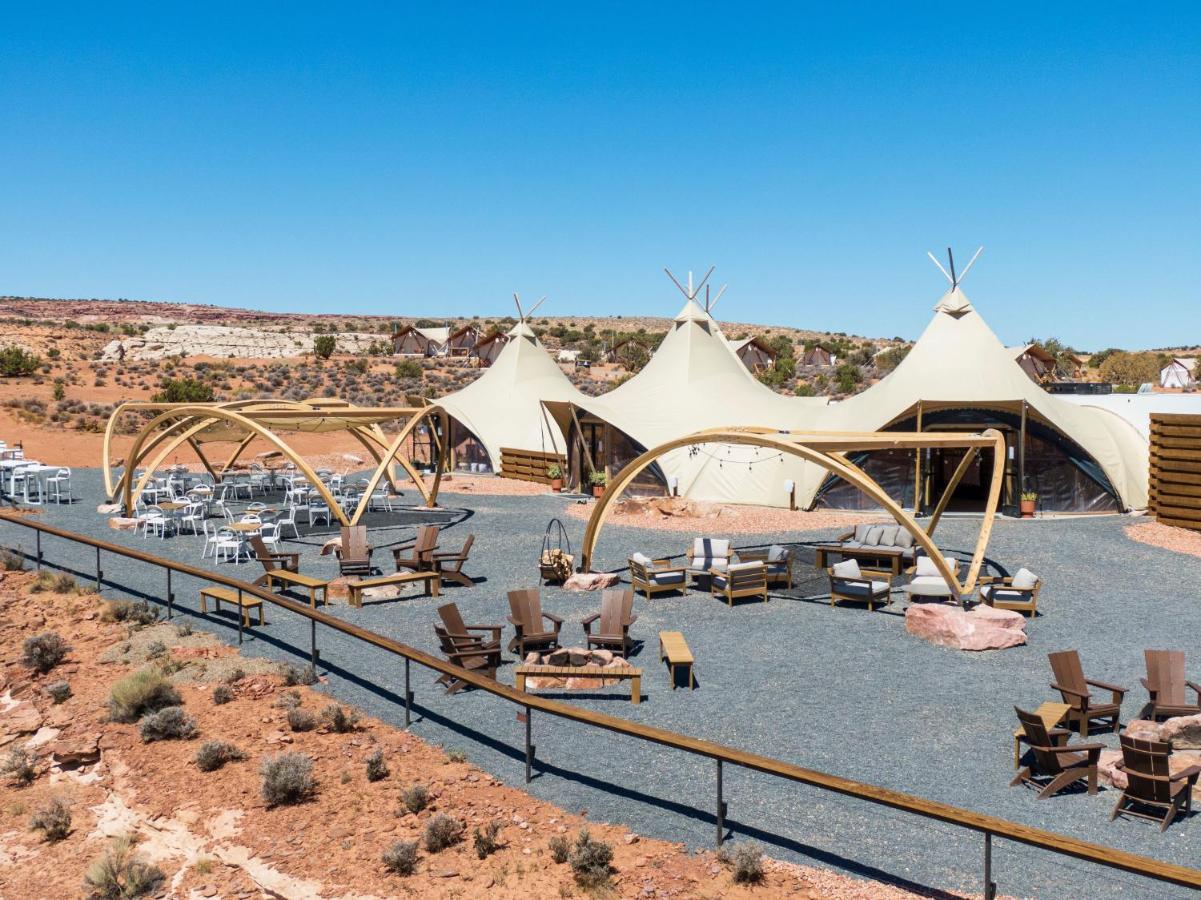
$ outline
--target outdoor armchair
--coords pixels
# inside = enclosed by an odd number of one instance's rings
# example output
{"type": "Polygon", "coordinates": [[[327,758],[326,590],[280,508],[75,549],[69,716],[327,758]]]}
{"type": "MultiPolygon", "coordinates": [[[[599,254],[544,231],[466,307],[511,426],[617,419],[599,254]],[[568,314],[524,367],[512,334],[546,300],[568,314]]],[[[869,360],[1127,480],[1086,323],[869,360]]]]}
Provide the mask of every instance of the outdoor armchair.
{"type": "Polygon", "coordinates": [[[1042,582],[1035,574],[1024,568],[1020,568],[1014,575],[1005,577],[983,576],[979,579],[979,597],[983,603],[996,608],[1030,613],[1032,616],[1037,615],[1037,602],[1042,582]]]}
{"type": "Polygon", "coordinates": [[[870,612],[878,605],[888,605],[891,601],[891,580],[886,576],[882,576],[885,580],[866,577],[855,559],[847,559],[826,569],[829,578],[831,606],[837,606],[840,601],[867,603],[870,612]]]}
{"type": "Polygon", "coordinates": [[[530,650],[552,650],[560,648],[559,635],[563,622],[560,617],[541,611],[540,591],[536,588],[511,591],[508,594],[511,612],[507,619],[514,626],[516,633],[508,645],[508,651],[517,653],[523,659],[530,650]],[[544,625],[544,621],[550,624],[549,630],[544,625]]]}
{"type": "Polygon", "coordinates": [[[1110,720],[1113,732],[1118,733],[1121,706],[1126,689],[1115,685],[1085,677],[1078,653],[1074,649],[1047,654],[1055,677],[1051,687],[1060,693],[1064,703],[1070,707],[1067,718],[1070,727],[1075,727],[1082,738],[1087,736],[1094,720],[1110,720]],[[1098,700],[1092,696],[1091,687],[1111,692],[1111,699],[1107,702],[1098,700]]]}
{"type": "Polygon", "coordinates": [[[1120,741],[1123,759],[1115,764],[1117,769],[1125,773],[1127,783],[1111,814],[1111,821],[1124,813],[1159,822],[1161,833],[1167,828],[1178,812],[1191,813],[1191,797],[1201,771],[1201,766],[1193,765],[1175,773],[1170,773],[1169,758],[1172,746],[1168,743],[1122,735],[1120,741]]]}
{"type": "Polygon", "coordinates": [[[1038,799],[1045,799],[1086,778],[1089,794],[1097,792],[1099,756],[1105,745],[1096,743],[1070,745],[1066,742],[1071,732],[1058,728],[1048,729],[1038,715],[1013,707],[1024,732],[1019,738],[1029,746],[1032,757],[1030,765],[1022,768],[1010,783],[1010,787],[1028,784],[1039,789],[1038,799]]]}
{"type": "Polygon", "coordinates": [[[643,592],[648,600],[656,593],[673,592],[687,593],[686,567],[679,565],[673,565],[670,560],[664,559],[654,560],[642,553],[635,553],[628,560],[633,590],[643,592]]]}
{"type": "Polygon", "coordinates": [[[1182,716],[1201,715],[1201,686],[1185,677],[1185,656],[1183,651],[1173,650],[1145,650],[1145,658],[1148,676],[1140,681],[1148,691],[1150,702],[1149,717],[1154,720],[1182,716]],[[1189,703],[1186,694],[1186,687],[1193,692],[1193,703],[1189,703]]]}

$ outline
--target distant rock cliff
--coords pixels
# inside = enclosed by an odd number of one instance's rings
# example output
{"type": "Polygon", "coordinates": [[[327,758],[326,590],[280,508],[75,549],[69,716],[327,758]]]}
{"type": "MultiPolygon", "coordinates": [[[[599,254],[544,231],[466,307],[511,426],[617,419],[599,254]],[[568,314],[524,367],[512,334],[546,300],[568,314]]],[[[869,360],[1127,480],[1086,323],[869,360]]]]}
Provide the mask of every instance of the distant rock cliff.
{"type": "MultiPolygon", "coordinates": [[[[313,348],[313,334],[307,333],[223,326],[187,324],[174,327],[154,327],[141,335],[113,340],[103,348],[101,360],[112,361],[124,358],[132,360],[156,360],[168,357],[206,356],[220,358],[256,359],[295,357],[311,353],[313,348]]],[[[371,343],[383,339],[380,334],[360,333],[337,333],[337,353],[357,353],[365,351],[371,343]]]]}

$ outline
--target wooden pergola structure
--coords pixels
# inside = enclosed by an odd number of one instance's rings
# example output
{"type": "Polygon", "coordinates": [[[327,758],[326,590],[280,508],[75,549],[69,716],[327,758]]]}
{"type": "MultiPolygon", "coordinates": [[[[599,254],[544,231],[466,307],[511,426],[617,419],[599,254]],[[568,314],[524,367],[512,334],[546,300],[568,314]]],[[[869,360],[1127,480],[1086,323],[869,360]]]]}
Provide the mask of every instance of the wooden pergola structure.
{"type": "Polygon", "coordinates": [[[778,431],[764,428],[731,428],[700,431],[665,443],[640,454],[612,478],[587,523],[582,546],[581,569],[589,572],[597,541],[613,505],[635,478],[665,454],[679,448],[713,443],[749,445],[803,458],[853,485],[875,501],[906,529],[931,559],[958,601],[972,592],[978,578],[1000,500],[1005,460],[1005,436],[992,428],[979,433],[927,432],[865,432],[778,431]],[[874,479],[848,459],[847,453],[892,449],[924,449],[953,448],[966,451],[924,528],[887,493],[874,479]],[[993,464],[986,508],[971,562],[962,582],[957,579],[945,556],[932,540],[933,533],[953,494],[977,454],[984,449],[993,449],[993,464]]]}
{"type": "Polygon", "coordinates": [[[399,465],[412,479],[427,507],[436,507],[443,466],[435,466],[433,483],[428,488],[408,458],[401,453],[405,441],[422,422],[437,418],[441,426],[430,429],[442,453],[439,434],[447,434],[446,413],[436,407],[359,407],[341,399],[317,398],[299,402],[271,399],[208,403],[127,402],[119,405],[110,416],[103,440],[103,469],[106,492],[111,503],[119,497],[126,514],[132,514],[135,501],[156,469],[183,445],[190,448],[214,480],[231,469],[256,437],[270,444],[277,453],[295,465],[328,504],[332,515],[343,525],[356,524],[367,510],[371,494],[385,477],[394,490],[400,491],[395,465],[399,465]],[[280,436],[287,433],[345,433],[357,440],[377,463],[357,507],[347,515],[307,461],[280,436]],[[112,454],[112,439],[122,415],[139,414],[151,416],[138,430],[128,454],[119,464],[122,471],[118,476],[112,454]],[[233,449],[223,462],[215,463],[205,449],[212,444],[233,444],[233,449]],[[404,421],[400,431],[391,437],[382,430],[383,423],[404,421]],[[134,476],[139,467],[145,470],[135,484],[134,476]]]}

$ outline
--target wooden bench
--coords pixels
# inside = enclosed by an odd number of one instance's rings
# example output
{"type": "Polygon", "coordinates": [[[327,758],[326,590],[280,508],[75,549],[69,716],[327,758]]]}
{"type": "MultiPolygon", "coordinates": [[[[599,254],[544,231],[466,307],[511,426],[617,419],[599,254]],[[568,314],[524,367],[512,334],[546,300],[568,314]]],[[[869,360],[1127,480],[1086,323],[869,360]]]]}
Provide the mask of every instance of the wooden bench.
{"type": "Polygon", "coordinates": [[[211,599],[215,602],[216,612],[220,612],[221,602],[224,601],[240,607],[244,627],[250,627],[249,611],[256,608],[258,612],[258,624],[261,626],[266,624],[262,600],[255,596],[245,594],[233,589],[222,587],[210,586],[199,589],[201,613],[207,614],[207,599],[211,599]]]}
{"type": "Polygon", "coordinates": [[[422,581],[426,582],[426,589],[428,594],[433,597],[440,597],[441,575],[436,571],[411,572],[407,571],[382,576],[359,579],[347,582],[347,587],[350,605],[354,607],[362,607],[362,594],[365,589],[422,581]]]}
{"type": "Polygon", "coordinates": [[[682,633],[677,631],[659,631],[660,659],[667,661],[673,690],[677,687],[678,682],[676,672],[678,666],[686,666],[690,689],[695,689],[695,679],[693,671],[694,658],[682,633]]]}
{"type": "Polygon", "coordinates": [[[314,577],[283,569],[275,569],[265,573],[259,580],[269,588],[274,588],[275,581],[285,586],[308,588],[311,608],[316,608],[316,593],[318,589],[322,592],[322,605],[328,605],[328,582],[314,577]]]}
{"type": "Polygon", "coordinates": [[[640,703],[642,670],[634,667],[621,667],[605,668],[590,665],[580,666],[518,665],[515,670],[517,690],[525,692],[527,676],[563,678],[580,677],[604,679],[631,679],[631,702],[636,705],[640,703]]]}

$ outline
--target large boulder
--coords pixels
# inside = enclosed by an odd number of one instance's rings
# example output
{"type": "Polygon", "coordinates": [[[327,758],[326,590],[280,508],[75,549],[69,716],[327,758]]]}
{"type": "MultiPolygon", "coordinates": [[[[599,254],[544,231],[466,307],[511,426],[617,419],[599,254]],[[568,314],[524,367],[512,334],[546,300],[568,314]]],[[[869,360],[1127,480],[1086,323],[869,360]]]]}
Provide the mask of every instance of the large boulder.
{"type": "Polygon", "coordinates": [[[1021,614],[1013,611],[996,609],[982,605],[966,611],[957,605],[923,603],[910,605],[905,612],[906,628],[909,633],[934,644],[960,650],[977,651],[1015,647],[1026,643],[1025,620],[1021,614]]]}
{"type": "MultiPolygon", "coordinates": [[[[1128,776],[1118,765],[1123,758],[1120,750],[1101,750],[1098,766],[1098,774],[1100,782],[1118,790],[1124,790],[1128,785],[1128,776]]],[[[1201,752],[1173,752],[1168,758],[1170,776],[1194,766],[1201,765],[1201,752]]],[[[1194,801],[1201,800],[1201,781],[1193,789],[1192,793],[1194,801]]]]}
{"type": "Polygon", "coordinates": [[[563,586],[565,590],[577,592],[592,591],[613,586],[619,583],[619,576],[615,573],[590,573],[574,573],[567,578],[563,586]]]}
{"type": "Polygon", "coordinates": [[[108,524],[111,529],[122,531],[136,531],[138,526],[138,520],[135,518],[119,516],[113,516],[108,519],[108,524]]]}
{"type": "Polygon", "coordinates": [[[1191,716],[1175,717],[1167,719],[1160,728],[1160,739],[1169,743],[1174,751],[1182,750],[1201,750],[1201,714],[1191,716]]]}
{"type": "Polygon", "coordinates": [[[1129,721],[1126,725],[1123,733],[1131,738],[1156,741],[1161,741],[1165,739],[1162,733],[1163,725],[1153,720],[1134,719],[1129,721]]]}

